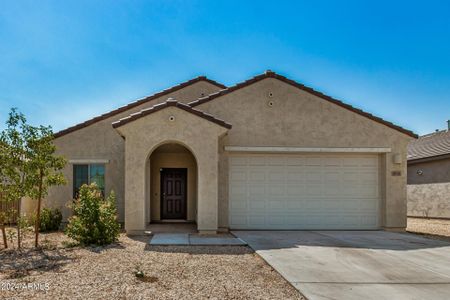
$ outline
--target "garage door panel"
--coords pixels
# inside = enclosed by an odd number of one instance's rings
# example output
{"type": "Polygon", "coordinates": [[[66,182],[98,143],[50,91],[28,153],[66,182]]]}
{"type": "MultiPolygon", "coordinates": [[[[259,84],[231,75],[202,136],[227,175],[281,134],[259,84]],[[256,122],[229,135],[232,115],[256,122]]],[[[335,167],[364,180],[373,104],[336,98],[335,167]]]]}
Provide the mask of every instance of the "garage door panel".
{"type": "Polygon", "coordinates": [[[229,220],[231,229],[374,229],[379,227],[379,198],[378,159],[377,155],[340,155],[335,154],[307,155],[259,155],[230,156],[229,181],[229,220]]]}
{"type": "Polygon", "coordinates": [[[274,226],[283,226],[285,223],[284,216],[270,215],[267,217],[267,221],[269,225],[274,226]]]}
{"type": "Polygon", "coordinates": [[[375,210],[377,210],[378,205],[377,202],[378,202],[376,198],[371,198],[373,199],[366,199],[366,201],[360,201],[359,203],[359,207],[362,212],[367,212],[369,213],[375,210]]]}
{"type": "Polygon", "coordinates": [[[249,172],[248,176],[248,180],[251,182],[265,182],[266,180],[266,173],[264,169],[262,169],[252,168],[249,172]]]}
{"type": "Polygon", "coordinates": [[[294,196],[302,194],[304,194],[305,189],[304,185],[300,184],[297,185],[287,184],[285,188],[286,190],[286,195],[289,196],[294,196]]]}
{"type": "Polygon", "coordinates": [[[267,201],[268,205],[268,209],[273,212],[275,213],[279,212],[283,213],[286,207],[286,201],[283,199],[279,200],[275,199],[270,199],[267,201]]]}
{"type": "Polygon", "coordinates": [[[235,182],[230,182],[230,188],[229,188],[231,197],[232,196],[246,196],[247,194],[248,186],[247,186],[245,181],[239,181],[235,182]]]}
{"type": "Polygon", "coordinates": [[[266,165],[266,158],[263,156],[250,156],[248,160],[248,164],[251,166],[262,166],[266,165]]]}
{"type": "Polygon", "coordinates": [[[285,157],[280,156],[276,156],[274,157],[266,158],[267,165],[274,166],[282,166],[286,165],[286,162],[287,158],[285,157]]]}
{"type": "Polygon", "coordinates": [[[253,211],[254,212],[260,212],[264,213],[266,210],[266,203],[265,199],[257,198],[253,199],[250,199],[248,203],[249,203],[249,209],[253,211]]]}
{"type": "Polygon", "coordinates": [[[298,170],[298,166],[297,168],[296,166],[297,170],[293,170],[287,169],[286,172],[286,183],[289,184],[303,184],[305,181],[305,176],[302,170],[298,170]]]}
{"type": "Polygon", "coordinates": [[[361,221],[362,225],[366,226],[367,227],[373,227],[377,226],[377,218],[375,216],[371,215],[365,215],[361,217],[361,221]]]}
{"type": "Polygon", "coordinates": [[[305,164],[305,160],[307,160],[303,157],[295,156],[290,156],[292,157],[287,157],[285,166],[289,168],[290,167],[300,166],[304,166],[305,164]]]}
{"type": "Polygon", "coordinates": [[[286,174],[284,169],[280,168],[271,168],[269,172],[268,170],[268,180],[274,183],[280,182],[283,183],[286,181],[286,174]]]}
{"type": "Polygon", "coordinates": [[[261,226],[265,226],[266,224],[266,219],[265,215],[250,215],[248,218],[248,223],[249,225],[257,228],[261,226]]]}
{"type": "Polygon", "coordinates": [[[314,182],[321,183],[323,178],[323,173],[324,173],[321,169],[321,168],[306,167],[305,166],[304,171],[305,182],[312,183],[314,182]]]}
{"type": "Polygon", "coordinates": [[[232,168],[230,168],[229,179],[230,181],[234,180],[238,181],[247,180],[248,167],[247,166],[237,165],[236,166],[232,166],[232,168]]]}
{"type": "Polygon", "coordinates": [[[328,167],[338,167],[342,165],[342,159],[338,157],[329,157],[328,159],[324,160],[322,160],[323,164],[323,166],[328,167]]]}
{"type": "MultiPolygon", "coordinates": [[[[305,201],[299,198],[294,198],[296,199],[287,199],[285,202],[285,206],[288,212],[299,212],[303,211],[306,204],[305,201]]],[[[283,212],[284,214],[287,212],[283,212]]]]}
{"type": "Polygon", "coordinates": [[[233,156],[235,157],[230,157],[229,161],[231,166],[245,166],[245,168],[248,164],[248,156],[239,156],[241,157],[233,156]]]}
{"type": "Polygon", "coordinates": [[[322,166],[322,158],[320,157],[307,157],[305,160],[305,166],[322,166]]]}
{"type": "Polygon", "coordinates": [[[305,185],[305,192],[304,190],[305,195],[309,196],[310,197],[322,197],[323,187],[321,182],[307,182],[305,185]]]}
{"type": "Polygon", "coordinates": [[[250,197],[265,195],[266,185],[262,184],[249,183],[247,187],[248,189],[249,198],[250,197]]]}
{"type": "Polygon", "coordinates": [[[229,202],[230,208],[233,211],[246,211],[248,202],[245,197],[235,197],[229,202]]]}
{"type": "Polygon", "coordinates": [[[271,196],[281,196],[285,195],[286,189],[285,185],[281,185],[277,184],[279,185],[271,185],[270,189],[269,187],[268,190],[268,195],[271,196]]]}

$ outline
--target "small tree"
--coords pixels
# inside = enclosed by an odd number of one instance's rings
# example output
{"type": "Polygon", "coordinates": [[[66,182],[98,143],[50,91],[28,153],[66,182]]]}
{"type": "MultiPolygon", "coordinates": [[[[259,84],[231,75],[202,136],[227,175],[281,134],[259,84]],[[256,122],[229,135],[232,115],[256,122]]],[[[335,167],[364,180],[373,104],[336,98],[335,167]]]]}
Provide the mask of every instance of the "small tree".
{"type": "Polygon", "coordinates": [[[80,189],[78,199],[73,203],[72,207],[74,215],[69,220],[66,230],[67,235],[82,244],[87,245],[93,244],[100,245],[110,244],[117,240],[120,229],[120,225],[117,221],[117,213],[115,205],[115,197],[113,192],[105,199],[96,184],[94,183],[90,185],[83,185],[80,189]]]}
{"type": "MultiPolygon", "coordinates": [[[[18,201],[17,216],[21,217],[21,199],[26,196],[29,190],[29,185],[27,175],[27,163],[26,159],[27,145],[24,132],[26,131],[27,126],[25,116],[17,111],[14,107],[9,113],[9,117],[6,123],[6,129],[0,133],[0,192],[2,195],[2,201],[9,202],[18,201]]],[[[18,249],[21,247],[21,241],[20,226],[17,226],[18,249]]]]}
{"type": "MultiPolygon", "coordinates": [[[[6,213],[4,212],[0,212],[0,228],[2,232],[3,242],[5,248],[8,248],[8,244],[7,241],[5,225],[6,221],[6,213]]],[[[0,201],[2,201],[1,198],[0,201]]]]}
{"type": "Polygon", "coordinates": [[[40,217],[42,200],[48,193],[49,187],[59,185],[65,184],[64,174],[60,171],[66,166],[66,160],[62,157],[55,155],[56,148],[53,142],[54,136],[51,127],[42,126],[36,127],[28,125],[24,131],[27,144],[27,156],[29,191],[29,196],[33,199],[37,200],[37,204],[35,226],[35,247],[38,247],[40,223],[40,217]]]}
{"type": "MultiPolygon", "coordinates": [[[[35,246],[38,246],[40,215],[42,198],[46,196],[50,186],[63,184],[65,181],[61,171],[67,162],[62,158],[55,155],[56,148],[53,143],[53,133],[51,127],[40,126],[36,127],[27,124],[25,116],[13,108],[6,123],[7,128],[0,133],[0,191],[2,194],[5,202],[18,201],[18,221],[21,217],[21,198],[28,196],[38,201],[36,214],[35,227],[35,246]]],[[[21,248],[21,226],[17,226],[18,247],[21,248]]]]}

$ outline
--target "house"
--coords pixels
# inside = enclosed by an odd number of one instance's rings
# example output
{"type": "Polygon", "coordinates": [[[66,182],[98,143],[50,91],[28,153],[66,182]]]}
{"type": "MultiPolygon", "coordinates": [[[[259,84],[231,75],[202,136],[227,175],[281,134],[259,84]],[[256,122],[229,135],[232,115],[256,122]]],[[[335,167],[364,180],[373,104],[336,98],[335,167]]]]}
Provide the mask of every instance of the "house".
{"type": "Polygon", "coordinates": [[[70,184],[52,189],[46,200],[46,205],[63,208],[65,219],[71,212],[65,207],[83,183],[96,182],[107,194],[114,189],[116,195],[120,221],[124,222],[128,234],[141,234],[150,222],[181,221],[196,222],[199,233],[212,233],[234,229],[375,229],[399,230],[406,228],[406,162],[407,144],[417,136],[409,131],[271,71],[229,87],[203,77],[196,78],[54,134],[59,155],[63,155],[70,161],[64,172],[70,184]]]}
{"type": "Polygon", "coordinates": [[[407,178],[408,216],[419,217],[446,218],[450,218],[450,121],[448,121],[448,129],[439,131],[419,137],[418,139],[411,142],[408,147],[408,174],[407,178]]]}

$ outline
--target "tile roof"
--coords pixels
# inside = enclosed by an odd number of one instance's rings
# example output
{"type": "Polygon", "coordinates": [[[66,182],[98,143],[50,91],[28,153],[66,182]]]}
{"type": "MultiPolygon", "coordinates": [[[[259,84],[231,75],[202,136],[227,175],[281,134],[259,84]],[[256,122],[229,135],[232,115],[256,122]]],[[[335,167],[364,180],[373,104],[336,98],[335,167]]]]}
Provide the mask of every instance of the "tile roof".
{"type": "Polygon", "coordinates": [[[408,161],[412,161],[420,159],[429,158],[436,158],[450,154],[450,130],[444,130],[421,136],[416,140],[410,142],[408,146],[408,155],[407,157],[408,161]]]}
{"type": "Polygon", "coordinates": [[[144,109],[139,112],[131,114],[129,116],[112,123],[113,128],[117,128],[135,120],[168,107],[176,107],[198,116],[226,128],[231,129],[232,125],[228,123],[209,114],[203,112],[199,110],[195,109],[188,105],[177,101],[177,100],[170,98],[162,103],[158,104],[146,109],[144,109]]]}
{"type": "Polygon", "coordinates": [[[136,101],[121,107],[81,123],[70,127],[60,131],[54,134],[54,137],[57,138],[72,132],[88,126],[105,119],[145,103],[160,97],[171,93],[179,90],[200,81],[205,81],[210,83],[222,89],[226,88],[226,86],[213,80],[209,79],[205,76],[200,76],[190,80],[174,86],[159,92],[152,95],[136,101]]]}
{"type": "Polygon", "coordinates": [[[324,94],[304,85],[269,70],[264,73],[256,76],[252,78],[227,88],[211,94],[205,97],[200,98],[189,103],[190,106],[194,107],[210,101],[214,99],[230,93],[257,82],[267,78],[274,78],[298,88],[321,98],[332,103],[363,116],[368,118],[374,121],[396,130],[405,134],[412,137],[417,138],[417,136],[414,132],[410,131],[383,119],[375,116],[360,109],[354,107],[341,101],[324,94]]]}

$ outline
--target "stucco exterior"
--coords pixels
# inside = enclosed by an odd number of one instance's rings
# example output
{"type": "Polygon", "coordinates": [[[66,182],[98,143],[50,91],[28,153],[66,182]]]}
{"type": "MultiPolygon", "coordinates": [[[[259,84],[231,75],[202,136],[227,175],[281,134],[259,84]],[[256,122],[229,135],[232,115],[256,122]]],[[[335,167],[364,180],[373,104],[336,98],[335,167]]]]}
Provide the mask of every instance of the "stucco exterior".
{"type": "Polygon", "coordinates": [[[416,217],[437,218],[450,218],[450,181],[445,183],[434,183],[414,184],[408,185],[407,189],[408,193],[408,216],[416,217]]]}
{"type": "MultiPolygon", "coordinates": [[[[125,208],[124,203],[125,143],[123,139],[111,125],[115,121],[137,111],[165,101],[169,97],[175,97],[178,101],[187,103],[204,95],[220,90],[220,87],[204,81],[199,81],[182,89],[172,93],[166,94],[149,102],[127,110],[88,126],[56,138],[54,142],[57,148],[57,154],[65,156],[69,161],[79,159],[91,160],[100,159],[105,159],[109,161],[105,166],[105,191],[108,195],[113,190],[116,195],[120,222],[124,222],[124,214],[125,208]]],[[[64,175],[67,180],[67,185],[56,187],[51,189],[49,194],[45,201],[45,205],[62,209],[64,221],[71,215],[71,211],[66,205],[72,200],[73,192],[73,164],[69,163],[63,171],[64,175]]]]}
{"type": "Polygon", "coordinates": [[[380,154],[382,163],[380,167],[383,175],[381,188],[383,213],[381,222],[385,228],[406,228],[406,147],[411,137],[361,116],[273,78],[268,78],[196,107],[230,123],[234,126],[221,141],[219,189],[219,227],[228,227],[228,221],[228,154],[224,151],[222,146],[282,146],[315,147],[390,147],[392,152],[385,154],[380,154]],[[402,163],[394,164],[394,155],[399,155],[402,163]],[[400,172],[398,177],[391,174],[396,171],[400,172]]]}
{"type": "Polygon", "coordinates": [[[446,158],[448,159],[443,159],[426,161],[417,163],[408,163],[408,174],[407,183],[412,185],[421,184],[442,183],[446,183],[450,182],[450,158],[446,158]]]}
{"type": "Polygon", "coordinates": [[[442,218],[450,218],[450,158],[444,159],[432,160],[408,164],[408,186],[407,190],[408,206],[408,216],[417,217],[442,218]]]}
{"type": "MultiPolygon", "coordinates": [[[[401,229],[406,227],[406,147],[412,137],[400,131],[358,113],[325,100],[319,96],[296,87],[276,78],[268,77],[220,95],[211,101],[191,103],[202,95],[217,92],[220,87],[207,82],[198,82],[172,94],[123,112],[57,138],[55,142],[59,153],[70,159],[106,159],[106,192],[113,190],[117,193],[120,220],[125,222],[127,233],[141,233],[149,222],[159,220],[159,196],[158,169],[165,166],[189,168],[196,177],[188,179],[188,220],[196,220],[200,232],[214,232],[228,229],[228,193],[229,157],[236,153],[225,149],[230,146],[253,147],[282,147],[319,148],[326,153],[326,149],[347,148],[364,153],[364,149],[384,148],[389,150],[376,153],[379,159],[379,192],[381,196],[381,227],[387,229],[401,229]],[[209,114],[205,118],[177,107],[167,107],[113,128],[112,123],[133,113],[164,101],[170,97],[189,104],[197,110],[209,114]],[[188,150],[184,153],[158,153],[157,148],[168,143],[175,143],[183,146],[188,150]],[[208,120],[210,115],[231,124],[232,128],[226,128],[208,120]]],[[[70,184],[53,189],[46,201],[47,205],[62,207],[72,196],[72,166],[68,165],[64,172],[70,184]]],[[[70,216],[70,210],[64,209],[64,217],[70,216]]]]}
{"type": "Polygon", "coordinates": [[[198,173],[197,196],[197,227],[200,232],[217,232],[218,216],[218,178],[219,140],[229,130],[175,107],[169,107],[153,114],[127,124],[117,129],[125,139],[125,198],[127,202],[125,209],[125,228],[128,233],[141,233],[145,228],[147,223],[151,221],[146,214],[149,210],[150,196],[151,190],[149,186],[150,179],[149,174],[151,167],[147,168],[149,157],[158,146],[171,142],[180,144],[188,148],[196,160],[198,173]]]}

